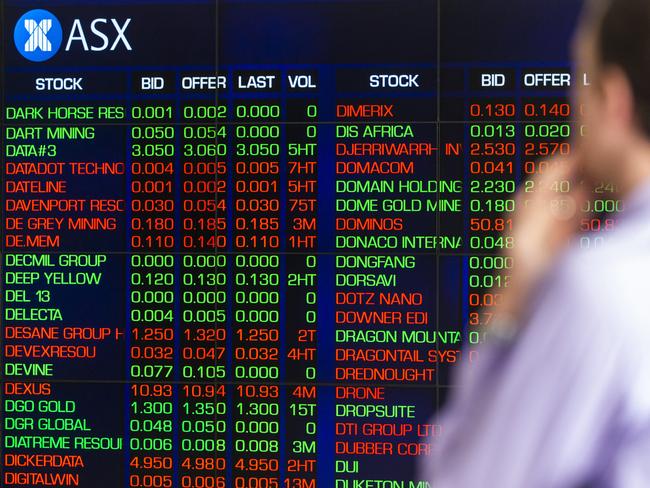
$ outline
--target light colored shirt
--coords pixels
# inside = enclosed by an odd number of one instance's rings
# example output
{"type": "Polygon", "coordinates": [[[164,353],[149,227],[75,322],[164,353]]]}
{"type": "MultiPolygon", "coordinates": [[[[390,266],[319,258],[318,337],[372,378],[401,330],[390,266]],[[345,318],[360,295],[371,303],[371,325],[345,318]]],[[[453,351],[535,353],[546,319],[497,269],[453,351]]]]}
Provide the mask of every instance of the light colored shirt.
{"type": "Polygon", "coordinates": [[[492,341],[479,345],[479,359],[473,363],[465,362],[456,371],[450,400],[434,421],[442,425],[442,432],[432,440],[432,454],[423,460],[422,475],[435,488],[573,488],[585,486],[603,488],[650,488],[650,183],[644,183],[630,195],[613,231],[599,233],[607,236],[605,244],[594,248],[593,235],[588,250],[574,245],[566,251],[545,281],[519,333],[512,341],[492,341]]]}

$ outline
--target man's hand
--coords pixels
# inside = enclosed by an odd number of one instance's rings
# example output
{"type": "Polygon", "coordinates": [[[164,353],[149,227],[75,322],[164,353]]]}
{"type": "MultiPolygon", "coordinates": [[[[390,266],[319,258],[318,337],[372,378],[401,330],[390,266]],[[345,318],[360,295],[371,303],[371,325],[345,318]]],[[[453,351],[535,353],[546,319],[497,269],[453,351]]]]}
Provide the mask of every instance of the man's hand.
{"type": "Polygon", "coordinates": [[[584,216],[583,207],[589,195],[580,177],[580,157],[552,159],[545,172],[524,183],[515,197],[515,211],[510,215],[512,226],[508,236],[513,238],[514,246],[506,251],[506,256],[513,257],[513,267],[510,271],[509,286],[501,291],[503,299],[495,311],[513,318],[519,317],[528,302],[530,294],[574,235],[579,231],[579,222],[584,216]]]}

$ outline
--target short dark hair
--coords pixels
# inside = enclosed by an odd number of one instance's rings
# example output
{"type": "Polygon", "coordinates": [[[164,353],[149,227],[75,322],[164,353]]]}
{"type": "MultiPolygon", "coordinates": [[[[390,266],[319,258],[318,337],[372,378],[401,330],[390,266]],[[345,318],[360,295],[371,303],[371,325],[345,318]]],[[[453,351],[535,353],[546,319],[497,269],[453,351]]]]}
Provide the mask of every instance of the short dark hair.
{"type": "Polygon", "coordinates": [[[650,137],[650,0],[594,0],[591,5],[590,13],[595,27],[597,57],[603,66],[616,66],[623,70],[630,82],[635,100],[636,114],[639,124],[646,134],[650,137]]]}

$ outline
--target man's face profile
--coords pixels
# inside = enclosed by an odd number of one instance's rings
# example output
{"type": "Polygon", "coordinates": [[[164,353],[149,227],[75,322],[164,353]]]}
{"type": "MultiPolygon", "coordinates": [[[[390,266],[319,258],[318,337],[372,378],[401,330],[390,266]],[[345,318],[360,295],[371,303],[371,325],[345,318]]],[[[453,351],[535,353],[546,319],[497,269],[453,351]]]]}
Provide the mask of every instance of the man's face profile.
{"type": "Polygon", "coordinates": [[[576,77],[576,82],[573,94],[578,124],[574,129],[576,137],[575,142],[579,156],[582,175],[593,183],[615,181],[631,143],[640,136],[634,115],[634,98],[628,78],[620,67],[614,66],[606,66],[600,61],[598,23],[593,19],[594,15],[584,15],[575,35],[573,43],[573,54],[576,77]],[[585,73],[588,84],[583,83],[585,73]]]}

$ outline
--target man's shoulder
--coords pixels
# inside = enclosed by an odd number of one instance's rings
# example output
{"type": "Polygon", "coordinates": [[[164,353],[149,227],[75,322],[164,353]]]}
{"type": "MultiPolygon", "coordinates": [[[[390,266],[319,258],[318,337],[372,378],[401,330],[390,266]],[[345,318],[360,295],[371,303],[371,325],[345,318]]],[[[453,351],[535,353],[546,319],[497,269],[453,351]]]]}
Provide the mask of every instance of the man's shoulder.
{"type": "Polygon", "coordinates": [[[634,229],[626,229],[603,238],[594,233],[580,239],[569,248],[558,263],[558,276],[569,285],[582,289],[586,292],[599,294],[604,291],[618,295],[628,295],[637,293],[648,294],[648,278],[650,274],[650,230],[639,231],[634,229]]]}
{"type": "Polygon", "coordinates": [[[558,262],[550,287],[557,287],[566,298],[566,302],[573,311],[573,316],[590,318],[582,325],[593,330],[597,322],[602,324],[601,332],[624,337],[628,340],[650,340],[650,249],[650,236],[630,235],[621,233],[599,245],[593,245],[595,239],[589,238],[590,247],[581,247],[579,243],[569,249],[558,262]]]}

